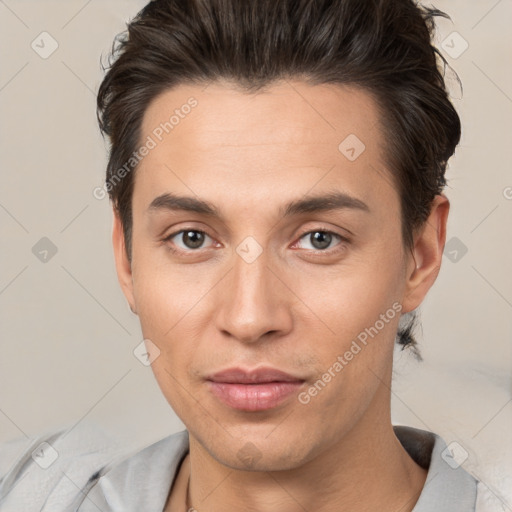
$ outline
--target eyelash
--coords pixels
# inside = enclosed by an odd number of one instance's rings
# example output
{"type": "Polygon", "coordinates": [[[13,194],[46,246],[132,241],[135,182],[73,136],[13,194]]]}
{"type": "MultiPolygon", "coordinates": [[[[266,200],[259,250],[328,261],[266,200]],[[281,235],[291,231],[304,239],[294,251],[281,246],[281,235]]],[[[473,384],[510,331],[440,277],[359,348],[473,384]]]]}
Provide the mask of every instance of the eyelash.
{"type": "MultiPolygon", "coordinates": [[[[349,239],[335,232],[325,229],[320,228],[307,231],[300,235],[297,240],[298,242],[307,235],[320,232],[320,233],[332,235],[334,237],[339,239],[339,243],[332,248],[323,250],[322,249],[308,250],[310,253],[332,255],[343,249],[346,244],[350,243],[349,239]]],[[[170,234],[162,240],[165,242],[170,242],[176,236],[186,232],[194,232],[203,234],[213,239],[207,232],[201,230],[190,228],[184,228],[170,234]]],[[[203,248],[184,250],[175,248],[167,245],[168,250],[173,253],[188,254],[198,252],[203,248]]],[[[293,245],[297,243],[296,241],[293,245]]]]}

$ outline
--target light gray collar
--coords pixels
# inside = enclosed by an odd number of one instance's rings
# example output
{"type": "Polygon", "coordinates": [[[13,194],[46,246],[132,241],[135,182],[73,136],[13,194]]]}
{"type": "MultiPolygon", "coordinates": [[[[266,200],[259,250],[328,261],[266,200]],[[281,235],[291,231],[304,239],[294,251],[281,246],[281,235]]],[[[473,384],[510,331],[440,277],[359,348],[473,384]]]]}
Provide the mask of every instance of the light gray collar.
{"type": "Polygon", "coordinates": [[[404,426],[394,426],[395,434],[411,457],[421,466],[428,470],[427,479],[413,512],[474,512],[477,493],[477,480],[464,470],[460,464],[462,447],[456,443],[451,443],[448,447],[443,439],[437,435],[427,431],[404,426]]]}
{"type": "MultiPolygon", "coordinates": [[[[113,461],[91,478],[72,508],[73,512],[122,512],[137,512],[143,510],[162,511],[179,466],[189,450],[189,438],[187,429],[167,437],[135,453],[113,461]]],[[[394,426],[395,434],[412,458],[421,466],[428,469],[427,480],[413,512],[475,512],[477,481],[457,464],[446,444],[438,435],[426,431],[402,426],[394,426]]]]}

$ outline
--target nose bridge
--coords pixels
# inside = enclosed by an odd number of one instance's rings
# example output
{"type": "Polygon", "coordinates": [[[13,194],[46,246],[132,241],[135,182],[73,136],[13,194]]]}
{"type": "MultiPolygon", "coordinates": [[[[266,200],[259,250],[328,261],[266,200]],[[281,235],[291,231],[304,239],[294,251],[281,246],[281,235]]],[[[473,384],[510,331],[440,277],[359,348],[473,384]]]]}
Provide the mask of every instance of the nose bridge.
{"type": "Polygon", "coordinates": [[[264,335],[270,332],[284,332],[291,328],[291,318],[286,303],[286,299],[275,275],[269,267],[271,263],[267,253],[259,249],[256,254],[250,240],[245,244],[241,243],[234,254],[232,270],[229,274],[220,292],[217,325],[219,329],[244,342],[256,341],[264,335]]]}
{"type": "Polygon", "coordinates": [[[233,288],[234,296],[243,307],[250,309],[255,306],[259,308],[263,307],[269,303],[272,299],[269,295],[269,288],[268,284],[270,271],[268,268],[268,259],[265,255],[261,255],[257,258],[250,262],[239,256],[235,258],[233,277],[233,288]]]}

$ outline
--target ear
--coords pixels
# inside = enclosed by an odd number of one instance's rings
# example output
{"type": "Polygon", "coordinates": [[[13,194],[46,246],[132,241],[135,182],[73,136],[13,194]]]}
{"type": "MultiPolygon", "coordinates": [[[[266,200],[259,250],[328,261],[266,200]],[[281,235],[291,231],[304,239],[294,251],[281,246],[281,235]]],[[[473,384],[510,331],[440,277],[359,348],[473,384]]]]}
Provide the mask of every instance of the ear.
{"type": "Polygon", "coordinates": [[[136,314],[135,302],[134,298],[132,273],[131,264],[128,258],[126,248],[124,233],[122,223],[118,213],[114,207],[113,212],[113,222],[112,239],[115,262],[118,280],[132,312],[136,314]]]}
{"type": "Polygon", "coordinates": [[[402,313],[406,313],[414,310],[420,305],[439,274],[446,238],[446,227],[450,204],[448,198],[443,194],[435,196],[428,219],[414,237],[414,246],[407,260],[406,279],[402,313]]]}

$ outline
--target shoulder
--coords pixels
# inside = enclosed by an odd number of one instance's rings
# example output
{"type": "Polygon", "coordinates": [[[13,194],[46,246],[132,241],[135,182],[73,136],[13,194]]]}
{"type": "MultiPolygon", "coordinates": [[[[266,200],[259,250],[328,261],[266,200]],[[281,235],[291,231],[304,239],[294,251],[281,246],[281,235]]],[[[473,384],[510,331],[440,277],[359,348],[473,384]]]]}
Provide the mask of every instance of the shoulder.
{"type": "Polygon", "coordinates": [[[73,496],[89,479],[94,474],[120,452],[121,448],[113,438],[98,426],[87,422],[73,427],[49,431],[33,438],[19,438],[0,445],[0,511],[5,512],[17,510],[30,511],[57,510],[73,496]]]}
{"type": "Polygon", "coordinates": [[[427,470],[427,478],[423,489],[414,508],[414,512],[475,512],[475,502],[477,495],[477,480],[462,467],[463,458],[457,449],[457,443],[451,443],[447,445],[443,439],[435,433],[415,428],[403,426],[394,426],[395,433],[402,445],[416,463],[427,470]]]}
{"type": "Polygon", "coordinates": [[[454,441],[447,444],[440,436],[434,433],[406,426],[394,426],[395,433],[405,449],[409,454],[419,465],[428,470],[427,480],[413,512],[503,512],[511,510],[504,500],[492,489],[472,473],[475,468],[467,464],[468,454],[458,442],[454,441]]]}
{"type": "Polygon", "coordinates": [[[110,435],[104,432],[98,425],[81,424],[73,428],[51,431],[33,438],[17,439],[0,445],[0,512],[67,512],[71,510],[85,512],[101,510],[107,512],[114,510],[133,511],[143,510],[149,505],[148,510],[162,510],[178,466],[188,451],[189,441],[187,430],[175,433],[148,446],[136,449],[123,447],[110,435]]]}
{"type": "Polygon", "coordinates": [[[182,461],[189,450],[189,435],[187,429],[170,435],[140,450],[124,456],[111,462],[99,471],[86,485],[73,503],[72,510],[79,512],[96,512],[98,507],[104,512],[116,511],[121,510],[125,512],[137,512],[141,510],[163,510],[172,484],[182,461]]]}
{"type": "Polygon", "coordinates": [[[495,493],[486,485],[479,480],[477,488],[477,496],[475,512],[508,512],[510,509],[508,505],[495,493]]]}

